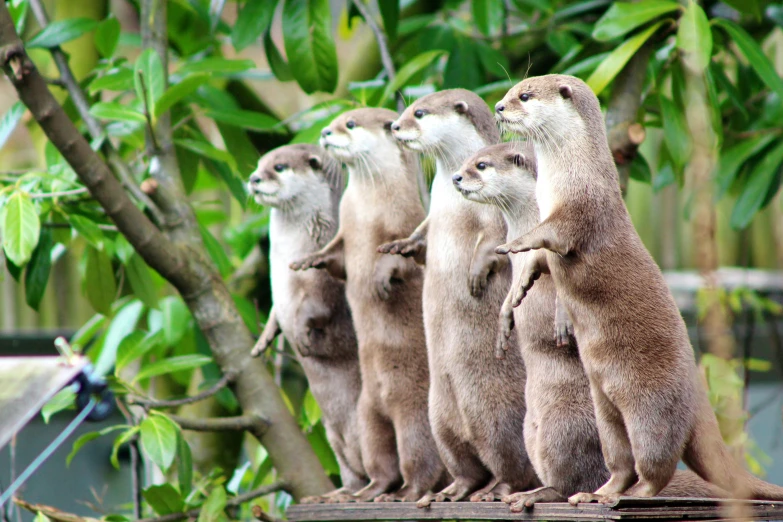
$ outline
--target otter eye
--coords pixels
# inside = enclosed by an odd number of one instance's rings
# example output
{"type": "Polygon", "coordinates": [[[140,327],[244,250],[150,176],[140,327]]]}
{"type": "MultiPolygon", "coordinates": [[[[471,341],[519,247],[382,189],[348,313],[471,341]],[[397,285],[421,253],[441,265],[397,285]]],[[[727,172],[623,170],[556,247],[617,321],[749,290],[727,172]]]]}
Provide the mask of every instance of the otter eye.
{"type": "Polygon", "coordinates": [[[425,114],[426,113],[422,110],[420,109],[414,112],[414,117],[418,119],[421,119],[425,114]]]}
{"type": "Polygon", "coordinates": [[[286,165],[282,164],[277,164],[273,167],[276,172],[281,172],[283,171],[287,168],[286,165]]]}
{"type": "Polygon", "coordinates": [[[485,170],[486,166],[486,163],[482,162],[479,162],[476,166],[478,170],[485,170]]]}
{"type": "Polygon", "coordinates": [[[522,102],[525,102],[529,100],[530,99],[530,95],[528,93],[524,93],[519,96],[519,97],[522,102]]]}
{"type": "Polygon", "coordinates": [[[356,125],[354,121],[349,121],[346,123],[346,127],[349,129],[353,129],[356,125]]]}

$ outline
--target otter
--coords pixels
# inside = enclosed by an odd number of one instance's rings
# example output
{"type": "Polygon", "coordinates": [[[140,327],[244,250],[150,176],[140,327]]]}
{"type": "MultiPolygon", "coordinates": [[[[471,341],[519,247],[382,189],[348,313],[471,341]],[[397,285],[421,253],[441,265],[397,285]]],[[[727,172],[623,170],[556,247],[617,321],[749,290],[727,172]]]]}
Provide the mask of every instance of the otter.
{"type": "Polygon", "coordinates": [[[432,437],[427,412],[429,377],[421,304],[423,270],[411,259],[381,255],[376,250],[378,245],[410,233],[425,216],[417,185],[418,163],[412,153],[403,150],[391,134],[390,126],[398,115],[390,110],[363,108],[349,111],[339,116],[322,131],[321,145],[348,168],[349,180],[340,204],[340,226],[333,240],[320,251],[290,265],[295,270],[325,267],[332,275],[346,280],[346,295],[351,309],[358,342],[362,384],[358,407],[361,447],[370,484],[355,494],[356,500],[416,500],[444,480],[445,472],[432,437]]]}
{"type": "Polygon", "coordinates": [[[522,236],[497,248],[499,254],[534,251],[514,285],[514,305],[524,298],[542,272],[550,272],[558,293],[572,319],[580,357],[589,380],[605,462],[611,474],[609,480],[594,492],[580,492],[568,498],[572,504],[590,501],[611,502],[619,495],[654,497],[669,482],[680,459],[699,476],[738,497],[772,500],[783,500],[783,488],[759,480],[737,463],[724,443],[697,366],[683,320],[660,271],[635,230],[620,193],[615,164],[609,149],[598,99],[584,82],[572,76],[549,75],[527,79],[514,86],[496,106],[497,118],[506,129],[527,137],[534,145],[538,171],[536,194],[541,222],[522,236]]]}
{"type": "MultiPolygon", "coordinates": [[[[505,496],[503,500],[511,505],[511,511],[519,512],[539,502],[565,501],[568,495],[587,490],[595,490],[608,479],[609,473],[602,455],[588,379],[580,360],[575,340],[571,337],[557,340],[549,334],[556,315],[556,291],[550,275],[541,276],[519,307],[514,309],[510,305],[511,293],[503,308],[513,310],[513,324],[527,371],[525,394],[527,408],[524,429],[526,450],[544,487],[505,496]]],[[[535,155],[532,144],[511,142],[486,147],[468,159],[453,177],[454,187],[468,200],[495,206],[501,210],[506,221],[509,240],[523,235],[539,224],[539,212],[535,197],[536,175],[535,155]]],[[[691,472],[679,471],[662,492],[662,496],[726,497],[727,493],[701,480],[691,472]]],[[[512,257],[511,263],[515,274],[522,273],[528,253],[512,257]]]]}
{"type": "Polygon", "coordinates": [[[499,141],[499,133],[490,109],[480,97],[465,89],[453,89],[426,95],[409,106],[391,126],[394,137],[408,149],[434,155],[437,171],[432,184],[428,217],[409,238],[382,245],[378,251],[424,259],[426,265],[423,294],[423,309],[430,370],[429,417],[441,457],[454,481],[439,493],[425,496],[418,503],[419,507],[429,506],[432,501],[458,501],[471,495],[471,501],[499,500],[504,494],[536,486],[538,482],[525,450],[523,430],[525,411],[525,367],[515,341],[505,360],[487,359],[495,344],[497,316],[511,281],[511,272],[507,257],[497,255],[493,249],[506,238],[506,228],[500,210],[460,198],[451,185],[451,177],[468,155],[485,146],[499,141]]]}
{"type": "Polygon", "coordinates": [[[293,348],[308,380],[310,388],[322,411],[322,418],[328,440],[339,464],[342,487],[321,497],[308,497],[302,502],[322,502],[360,490],[369,482],[362,463],[356,409],[361,388],[358,349],[349,307],[345,295],[344,283],[323,272],[292,272],[288,265],[295,260],[320,249],[333,237],[337,229],[339,200],[343,190],[343,177],[338,164],[316,145],[287,145],[273,150],[259,159],[258,166],[249,178],[248,190],[258,203],[271,207],[269,223],[270,247],[270,272],[273,306],[263,332],[251,354],[256,357],[267,348],[281,331],[293,348]]]}

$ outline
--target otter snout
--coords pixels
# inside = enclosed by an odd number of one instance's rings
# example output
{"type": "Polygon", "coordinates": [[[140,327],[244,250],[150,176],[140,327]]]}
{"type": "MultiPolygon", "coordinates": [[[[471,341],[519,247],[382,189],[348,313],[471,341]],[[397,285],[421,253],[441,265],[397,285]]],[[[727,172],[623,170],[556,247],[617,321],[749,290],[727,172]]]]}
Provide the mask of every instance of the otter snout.
{"type": "Polygon", "coordinates": [[[463,176],[460,173],[456,173],[452,176],[452,180],[455,186],[459,186],[460,182],[463,180],[463,176]]]}
{"type": "Polygon", "coordinates": [[[251,186],[259,184],[262,180],[261,176],[258,174],[254,172],[249,178],[249,182],[251,186]]]}
{"type": "Polygon", "coordinates": [[[503,101],[499,102],[495,105],[495,110],[497,113],[501,113],[505,110],[505,106],[503,102],[503,101]]]}
{"type": "Polygon", "coordinates": [[[332,130],[327,127],[327,128],[322,129],[321,134],[322,137],[326,137],[332,134],[332,130]]]}
{"type": "Polygon", "coordinates": [[[396,121],[391,124],[391,130],[394,131],[399,131],[401,127],[400,127],[399,123],[397,123],[396,121]]]}

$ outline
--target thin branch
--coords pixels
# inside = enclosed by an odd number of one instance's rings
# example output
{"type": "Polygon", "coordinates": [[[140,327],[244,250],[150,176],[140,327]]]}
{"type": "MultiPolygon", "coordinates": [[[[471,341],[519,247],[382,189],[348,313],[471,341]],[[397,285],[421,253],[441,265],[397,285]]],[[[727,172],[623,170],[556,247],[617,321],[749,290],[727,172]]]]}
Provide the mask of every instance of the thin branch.
{"type": "MultiPolygon", "coordinates": [[[[129,442],[131,467],[132,489],[133,515],[135,519],[139,519],[142,515],[142,490],[143,486],[141,478],[142,472],[142,461],[139,446],[139,442],[138,437],[133,437],[129,442]]],[[[125,419],[127,424],[134,426],[137,425],[135,417],[132,413],[121,400],[117,399],[116,402],[119,410],[125,419]]]]}
{"type": "Polygon", "coordinates": [[[170,418],[179,425],[182,429],[194,431],[249,431],[255,435],[259,436],[264,433],[271,424],[270,421],[258,415],[249,415],[230,417],[221,417],[205,419],[201,419],[189,418],[176,415],[169,415],[170,418]]]}
{"type": "Polygon", "coordinates": [[[53,198],[74,196],[89,193],[89,191],[85,186],[80,188],[67,191],[35,194],[31,194],[30,197],[32,199],[38,199],[53,198]]]}
{"type": "MultiPolygon", "coordinates": [[[[262,496],[279,491],[287,491],[288,487],[283,481],[278,481],[268,485],[260,487],[258,489],[230,498],[226,503],[226,508],[236,507],[242,504],[250,501],[262,496]]],[[[157,517],[144,519],[140,519],[136,522],[173,522],[188,518],[197,518],[201,511],[200,507],[183,513],[174,513],[157,517]]]]}
{"type": "Polygon", "coordinates": [[[258,520],[265,522],[283,522],[282,519],[277,518],[270,515],[264,511],[260,505],[252,505],[251,511],[254,517],[258,520]]]}
{"type": "Polygon", "coordinates": [[[204,400],[216,394],[232,382],[236,375],[232,372],[227,372],[217,383],[207,390],[196,395],[180,399],[170,400],[157,400],[138,397],[133,397],[129,399],[129,403],[143,406],[146,408],[164,408],[177,407],[193,403],[204,400]]]}
{"type": "MultiPolygon", "coordinates": [[[[40,225],[47,228],[71,228],[71,223],[48,222],[44,222],[40,225]]],[[[101,224],[97,225],[100,230],[112,232],[118,232],[119,230],[117,226],[111,225],[101,224]]]]}
{"type": "Polygon", "coordinates": [[[138,71],[138,75],[142,92],[144,109],[144,113],[154,149],[159,151],[159,146],[155,134],[153,125],[151,112],[152,108],[149,106],[147,88],[144,76],[142,71],[138,71]]]}
{"type": "MultiPolygon", "coordinates": [[[[59,82],[69,93],[76,109],[85,124],[92,139],[98,139],[104,137],[104,131],[97,119],[90,114],[90,104],[84,92],[73,74],[68,62],[68,58],[59,46],[49,49],[60,73],[59,82]]],[[[150,211],[155,222],[159,225],[165,224],[165,220],[162,213],[147,195],[143,193],[133,179],[132,173],[110,141],[104,140],[101,147],[113,172],[120,178],[125,188],[150,211]]],[[[49,25],[49,19],[41,0],[30,0],[30,6],[38,23],[42,29],[49,25]]]]}

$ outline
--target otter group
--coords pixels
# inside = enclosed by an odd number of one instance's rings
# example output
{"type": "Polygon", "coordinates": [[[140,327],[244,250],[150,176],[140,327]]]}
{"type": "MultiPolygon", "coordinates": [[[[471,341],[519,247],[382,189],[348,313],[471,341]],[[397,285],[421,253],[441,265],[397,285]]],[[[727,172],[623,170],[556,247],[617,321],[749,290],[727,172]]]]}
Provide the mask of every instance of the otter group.
{"type": "Polygon", "coordinates": [[[495,116],[477,94],[457,88],[421,97],[400,115],[388,110],[364,108],[343,113],[322,131],[320,145],[287,145],[265,154],[247,185],[258,202],[272,207],[270,226],[273,311],[253,354],[261,353],[281,330],[296,352],[323,413],[324,425],[340,466],[343,488],[305,502],[412,501],[425,508],[433,501],[505,501],[517,512],[541,502],[613,502],[620,496],[728,497],[783,501],[783,488],[758,480],[738,464],[724,445],[680,315],[659,269],[637,235],[623,201],[597,98],[582,81],[572,76],[550,75],[526,79],[513,87],[495,107],[495,116]],[[427,216],[419,194],[419,152],[433,158],[436,168],[427,216]],[[501,143],[496,121],[524,141],[501,143]],[[340,163],[349,173],[345,188],[340,163]],[[691,470],[676,470],[681,459],[691,470]]]}

